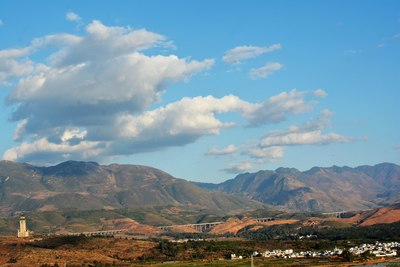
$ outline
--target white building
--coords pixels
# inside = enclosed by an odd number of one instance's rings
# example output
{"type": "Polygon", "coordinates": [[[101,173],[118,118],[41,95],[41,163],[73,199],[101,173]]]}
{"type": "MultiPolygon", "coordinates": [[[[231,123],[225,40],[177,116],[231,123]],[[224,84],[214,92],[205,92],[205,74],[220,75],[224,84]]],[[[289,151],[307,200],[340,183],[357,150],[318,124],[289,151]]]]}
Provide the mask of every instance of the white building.
{"type": "Polygon", "coordinates": [[[31,232],[27,230],[26,225],[26,218],[23,216],[21,216],[19,222],[19,229],[17,233],[17,236],[20,238],[25,237],[29,237],[30,233],[31,232]]]}

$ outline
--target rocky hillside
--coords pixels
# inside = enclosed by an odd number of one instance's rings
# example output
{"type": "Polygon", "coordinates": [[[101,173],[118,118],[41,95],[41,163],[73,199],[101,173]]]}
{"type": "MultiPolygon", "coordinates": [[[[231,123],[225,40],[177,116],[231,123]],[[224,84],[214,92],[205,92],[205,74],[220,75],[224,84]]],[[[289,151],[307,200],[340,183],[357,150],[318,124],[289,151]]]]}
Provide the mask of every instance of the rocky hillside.
{"type": "Polygon", "coordinates": [[[115,164],[103,166],[93,162],[84,162],[68,161],[52,167],[38,167],[27,164],[7,161],[0,161],[0,215],[5,216],[20,211],[82,210],[133,208],[144,206],[169,205],[190,207],[194,209],[217,210],[225,212],[241,211],[245,209],[261,207],[261,203],[236,196],[231,196],[215,192],[209,192],[195,185],[184,180],[175,178],[160,170],[148,167],[135,165],[119,165],[115,164]]]}
{"type": "Polygon", "coordinates": [[[355,168],[334,166],[329,168],[325,168],[315,167],[307,171],[302,172],[296,169],[290,168],[279,168],[274,171],[261,171],[254,173],[249,173],[241,174],[234,178],[226,181],[220,184],[197,184],[208,190],[223,192],[239,195],[243,195],[249,198],[260,201],[267,204],[298,211],[338,211],[361,210],[369,209],[388,204],[399,202],[400,198],[400,166],[389,163],[383,163],[373,166],[362,166],[355,168]]]}

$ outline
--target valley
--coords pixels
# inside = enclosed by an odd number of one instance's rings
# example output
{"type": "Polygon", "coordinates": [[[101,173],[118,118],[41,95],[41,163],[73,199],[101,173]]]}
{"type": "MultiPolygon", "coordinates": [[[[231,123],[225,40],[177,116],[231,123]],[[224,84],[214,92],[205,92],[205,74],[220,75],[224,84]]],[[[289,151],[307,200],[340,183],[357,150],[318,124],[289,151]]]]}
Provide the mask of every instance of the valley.
{"type": "MultiPolygon", "coordinates": [[[[93,162],[66,162],[50,167],[37,167],[28,164],[0,161],[1,216],[0,221],[0,266],[28,266],[39,262],[43,266],[55,266],[59,264],[72,266],[249,266],[249,255],[255,252],[293,250],[294,255],[305,253],[312,255],[323,255],[337,247],[343,250],[362,244],[381,242],[398,242],[400,238],[400,203],[395,202],[398,197],[399,166],[392,164],[380,164],[376,166],[317,168],[305,172],[281,168],[274,171],[262,171],[255,173],[246,173],[218,185],[194,183],[173,177],[166,173],[150,167],[134,165],[111,165],[103,166],[93,162]],[[26,217],[27,230],[32,231],[29,238],[15,238],[18,221],[22,214],[26,217]],[[232,254],[242,256],[232,260],[232,254]]],[[[256,266],[352,266],[342,254],[326,256],[310,256],[287,260],[282,253],[270,257],[255,257],[256,266]]],[[[352,263],[378,262],[378,257],[356,255],[350,259],[352,263]]]]}

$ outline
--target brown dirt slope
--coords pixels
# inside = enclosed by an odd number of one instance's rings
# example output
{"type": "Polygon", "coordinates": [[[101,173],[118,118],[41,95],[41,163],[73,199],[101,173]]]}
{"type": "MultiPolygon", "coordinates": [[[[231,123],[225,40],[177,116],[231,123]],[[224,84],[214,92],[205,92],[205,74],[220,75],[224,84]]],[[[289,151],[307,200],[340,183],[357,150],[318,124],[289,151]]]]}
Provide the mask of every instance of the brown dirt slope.
{"type": "Polygon", "coordinates": [[[59,247],[51,249],[46,248],[34,247],[28,244],[36,241],[25,239],[23,240],[12,237],[0,237],[0,266],[14,266],[18,267],[35,266],[40,266],[43,264],[48,264],[52,266],[57,262],[59,266],[70,265],[79,266],[83,263],[91,264],[95,261],[99,261],[110,264],[117,263],[121,266],[128,266],[131,261],[149,253],[157,253],[155,249],[156,243],[150,241],[138,240],[131,240],[107,238],[93,238],[87,239],[84,243],[72,246],[70,245],[63,245],[59,247]]]}
{"type": "Polygon", "coordinates": [[[104,229],[118,229],[116,230],[124,229],[122,230],[127,229],[129,234],[138,234],[147,236],[151,236],[162,232],[161,230],[155,227],[147,225],[141,224],[134,220],[129,218],[120,218],[118,219],[106,220],[104,225],[104,229]]]}
{"type": "Polygon", "coordinates": [[[246,217],[241,220],[237,218],[232,218],[228,219],[225,223],[215,226],[210,232],[210,233],[215,234],[223,234],[230,233],[235,234],[242,229],[247,226],[253,225],[253,229],[255,230],[261,227],[262,227],[281,224],[292,224],[298,221],[299,220],[277,220],[266,222],[258,222],[252,219],[246,217]]]}
{"type": "Polygon", "coordinates": [[[392,223],[400,221],[400,203],[399,205],[395,205],[374,210],[372,214],[368,214],[369,216],[365,218],[362,218],[361,223],[358,225],[363,226],[367,226],[377,224],[383,224],[392,223]]]}
{"type": "Polygon", "coordinates": [[[378,224],[388,224],[400,221],[400,203],[389,206],[362,212],[357,214],[352,217],[348,218],[330,218],[329,220],[337,221],[342,222],[354,224],[360,226],[368,226],[378,224]]]}

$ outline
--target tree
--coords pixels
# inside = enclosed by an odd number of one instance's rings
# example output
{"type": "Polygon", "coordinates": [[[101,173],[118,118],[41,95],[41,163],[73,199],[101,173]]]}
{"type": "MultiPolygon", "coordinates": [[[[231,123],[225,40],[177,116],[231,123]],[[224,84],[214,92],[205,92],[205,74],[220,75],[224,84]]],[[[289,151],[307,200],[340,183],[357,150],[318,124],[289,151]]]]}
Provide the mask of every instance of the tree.
{"type": "Polygon", "coordinates": [[[343,251],[342,256],[344,261],[350,262],[354,261],[354,254],[350,252],[350,251],[346,249],[346,250],[343,251]]]}
{"type": "Polygon", "coordinates": [[[177,255],[179,251],[179,244],[174,243],[164,240],[163,240],[159,243],[158,247],[159,251],[165,255],[168,256],[173,257],[177,256],[177,255]]]}
{"type": "Polygon", "coordinates": [[[368,249],[367,251],[361,254],[362,259],[366,260],[367,259],[372,258],[370,257],[374,257],[374,256],[368,249]]]}

